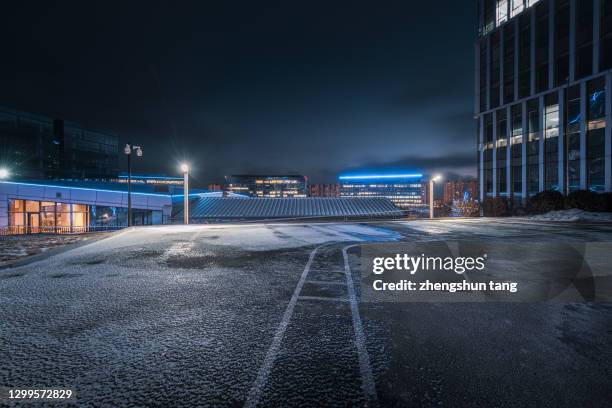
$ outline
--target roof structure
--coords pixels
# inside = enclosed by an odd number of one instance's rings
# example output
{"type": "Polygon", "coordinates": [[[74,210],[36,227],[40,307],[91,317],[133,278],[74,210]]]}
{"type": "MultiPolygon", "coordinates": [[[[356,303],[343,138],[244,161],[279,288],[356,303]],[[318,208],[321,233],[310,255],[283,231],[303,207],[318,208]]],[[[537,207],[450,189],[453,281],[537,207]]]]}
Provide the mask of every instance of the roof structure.
{"type": "MultiPolygon", "coordinates": [[[[202,197],[190,200],[190,219],[252,219],[330,217],[370,217],[399,216],[403,215],[403,211],[394,206],[392,202],[385,198],[371,198],[353,197],[331,198],[248,198],[226,197],[202,197]]],[[[183,219],[183,210],[181,206],[173,215],[176,219],[183,219]]]]}

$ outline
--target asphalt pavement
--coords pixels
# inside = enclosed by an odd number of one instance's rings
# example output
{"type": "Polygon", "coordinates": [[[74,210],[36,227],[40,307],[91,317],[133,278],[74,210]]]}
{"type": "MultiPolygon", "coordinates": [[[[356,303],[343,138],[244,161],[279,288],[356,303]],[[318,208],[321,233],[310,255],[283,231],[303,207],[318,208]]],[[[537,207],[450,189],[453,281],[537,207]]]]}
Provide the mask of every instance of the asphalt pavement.
{"type": "Polygon", "coordinates": [[[0,385],[16,388],[62,387],[75,389],[78,406],[446,406],[546,407],[609,406],[612,398],[612,305],[604,303],[419,303],[363,302],[359,282],[361,243],[463,240],[607,242],[612,236],[612,224],[538,223],[522,220],[479,220],[429,221],[425,220],[363,223],[267,224],[144,227],[125,230],[110,237],[15,268],[0,270],[0,385]]]}

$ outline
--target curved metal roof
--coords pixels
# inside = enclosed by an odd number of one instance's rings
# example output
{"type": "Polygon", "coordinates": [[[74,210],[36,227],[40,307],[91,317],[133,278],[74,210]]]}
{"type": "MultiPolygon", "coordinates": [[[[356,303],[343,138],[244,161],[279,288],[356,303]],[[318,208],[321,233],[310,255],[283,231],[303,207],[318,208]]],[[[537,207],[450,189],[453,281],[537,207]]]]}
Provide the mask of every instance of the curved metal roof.
{"type": "MultiPolygon", "coordinates": [[[[202,197],[190,202],[190,218],[197,219],[214,218],[218,219],[227,218],[235,219],[244,218],[295,218],[318,217],[349,217],[372,216],[400,216],[404,213],[392,204],[391,200],[377,197],[371,198],[352,197],[332,198],[244,198],[222,197],[202,197]]],[[[173,216],[179,219],[183,217],[183,211],[182,206],[173,216]]]]}

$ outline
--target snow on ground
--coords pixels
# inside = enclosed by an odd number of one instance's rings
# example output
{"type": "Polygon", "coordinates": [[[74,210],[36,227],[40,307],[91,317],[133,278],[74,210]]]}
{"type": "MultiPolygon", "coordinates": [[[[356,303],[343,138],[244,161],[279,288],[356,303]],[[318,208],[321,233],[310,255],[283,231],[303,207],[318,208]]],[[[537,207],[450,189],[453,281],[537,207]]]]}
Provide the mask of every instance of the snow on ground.
{"type": "Polygon", "coordinates": [[[600,212],[589,212],[578,209],[568,209],[570,210],[553,211],[543,214],[529,217],[529,219],[540,221],[552,221],[575,222],[581,221],[598,222],[612,222],[612,213],[600,212]]]}
{"type": "Polygon", "coordinates": [[[4,265],[11,262],[24,257],[39,254],[53,248],[74,243],[89,239],[100,234],[61,235],[55,235],[41,234],[39,235],[24,235],[6,236],[0,237],[0,266],[4,265]]]}

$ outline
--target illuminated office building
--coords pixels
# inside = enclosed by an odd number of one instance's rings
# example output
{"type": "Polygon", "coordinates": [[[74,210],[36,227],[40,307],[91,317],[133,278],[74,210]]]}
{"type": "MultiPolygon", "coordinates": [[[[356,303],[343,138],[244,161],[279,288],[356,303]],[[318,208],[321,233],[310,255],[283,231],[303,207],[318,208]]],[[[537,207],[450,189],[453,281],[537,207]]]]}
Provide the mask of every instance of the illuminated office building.
{"type": "Polygon", "coordinates": [[[308,184],[308,195],[311,197],[340,197],[340,189],[339,184],[335,183],[321,183],[317,184],[308,184]]]}
{"type": "Polygon", "coordinates": [[[340,197],[383,197],[387,198],[395,204],[398,208],[407,209],[422,207],[425,203],[425,199],[424,192],[428,189],[424,188],[425,184],[421,182],[422,174],[397,174],[393,175],[375,175],[339,176],[340,197]]]}
{"type": "Polygon", "coordinates": [[[475,45],[475,117],[477,121],[479,196],[503,196],[522,200],[543,190],[555,190],[566,194],[574,190],[612,191],[611,134],[612,43],[612,0],[478,0],[478,39],[475,45]]]}
{"type": "Polygon", "coordinates": [[[306,197],[307,185],[307,181],[306,177],[299,175],[233,175],[225,177],[226,181],[226,192],[233,193],[253,197],[281,198],[282,197],[306,197]]]}

